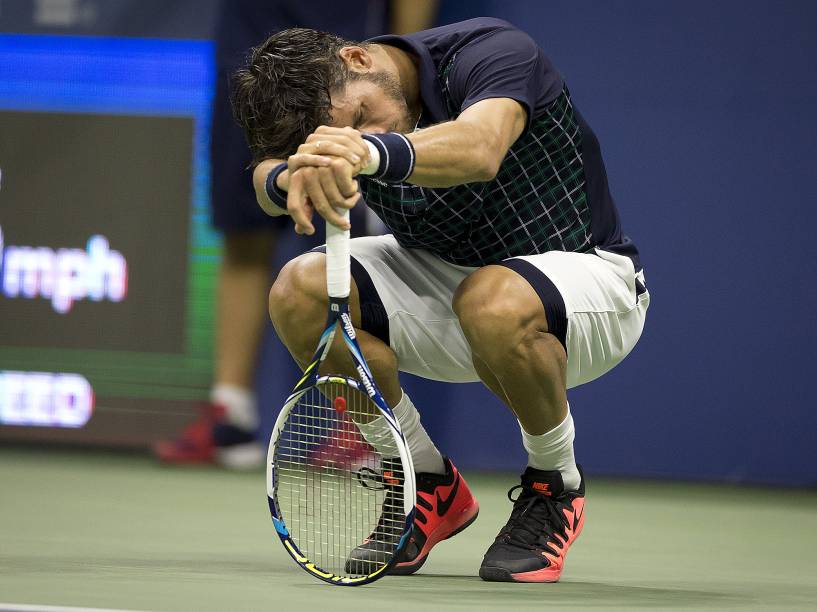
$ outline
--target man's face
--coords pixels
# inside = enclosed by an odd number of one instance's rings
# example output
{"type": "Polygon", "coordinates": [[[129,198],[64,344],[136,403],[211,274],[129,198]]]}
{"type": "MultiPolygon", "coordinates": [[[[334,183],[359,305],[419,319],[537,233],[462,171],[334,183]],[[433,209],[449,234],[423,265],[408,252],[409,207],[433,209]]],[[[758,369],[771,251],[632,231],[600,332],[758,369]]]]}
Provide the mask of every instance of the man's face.
{"type": "Polygon", "coordinates": [[[391,131],[406,133],[413,131],[418,118],[412,117],[405,97],[396,78],[386,72],[382,71],[360,75],[353,75],[347,83],[345,89],[331,95],[332,108],[330,127],[352,127],[362,132],[382,133],[391,131]]]}

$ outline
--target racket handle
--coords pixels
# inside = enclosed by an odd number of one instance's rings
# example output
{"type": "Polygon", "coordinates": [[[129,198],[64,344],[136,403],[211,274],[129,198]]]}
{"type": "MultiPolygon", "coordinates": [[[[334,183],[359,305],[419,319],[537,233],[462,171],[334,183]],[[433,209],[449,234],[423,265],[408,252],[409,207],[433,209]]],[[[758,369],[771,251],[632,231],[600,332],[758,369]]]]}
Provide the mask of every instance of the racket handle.
{"type": "MultiPolygon", "coordinates": [[[[336,298],[348,298],[350,291],[350,231],[341,229],[327,222],[325,225],[326,229],[326,242],[327,288],[329,297],[336,298]]],[[[339,214],[347,220],[349,217],[349,210],[338,210],[339,214]]]]}

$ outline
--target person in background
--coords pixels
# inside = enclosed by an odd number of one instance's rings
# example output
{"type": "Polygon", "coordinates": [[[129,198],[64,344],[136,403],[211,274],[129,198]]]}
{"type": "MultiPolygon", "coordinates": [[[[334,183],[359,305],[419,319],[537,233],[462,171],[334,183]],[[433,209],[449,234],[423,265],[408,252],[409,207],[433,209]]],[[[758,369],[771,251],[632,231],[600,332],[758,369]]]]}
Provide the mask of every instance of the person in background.
{"type": "MultiPolygon", "coordinates": [[[[350,0],[341,4],[331,0],[290,1],[231,0],[220,2],[216,32],[216,83],[212,122],[211,155],[212,170],[211,195],[213,224],[224,236],[223,258],[218,272],[214,378],[209,404],[205,405],[201,418],[184,429],[177,438],[158,442],[153,449],[159,461],[174,464],[217,463],[229,468],[255,468],[263,463],[267,449],[256,438],[259,419],[254,383],[257,355],[267,316],[267,295],[271,283],[273,255],[281,233],[292,221],[286,217],[270,217],[258,207],[252,186],[250,166],[251,156],[241,128],[234,122],[229,102],[229,77],[243,61],[247,49],[273,32],[294,27],[304,27],[335,32],[350,39],[366,39],[390,30],[398,35],[431,27],[437,11],[437,0],[350,0]]],[[[303,242],[304,252],[318,243],[314,237],[303,242]]],[[[353,221],[356,228],[365,227],[365,217],[353,221]]]]}

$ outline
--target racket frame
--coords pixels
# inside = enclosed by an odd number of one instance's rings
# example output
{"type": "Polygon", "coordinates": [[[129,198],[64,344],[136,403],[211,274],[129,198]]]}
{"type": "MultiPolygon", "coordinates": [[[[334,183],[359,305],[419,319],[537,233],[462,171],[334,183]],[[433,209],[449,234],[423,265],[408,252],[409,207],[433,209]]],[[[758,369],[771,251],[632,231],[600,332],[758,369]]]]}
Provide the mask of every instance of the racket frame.
{"type": "Polygon", "coordinates": [[[358,586],[370,583],[382,577],[396,562],[400,552],[405,546],[414,521],[415,509],[416,485],[412,458],[398,421],[380,391],[358,345],[349,310],[348,297],[330,297],[328,319],[312,360],[286,401],[277,418],[272,434],[268,451],[266,476],[268,503],[275,530],[288,553],[301,568],[316,577],[328,583],[341,586],[358,586]],[[402,534],[389,562],[369,575],[356,577],[345,576],[326,571],[319,567],[304,555],[292,538],[276,500],[277,475],[274,462],[275,449],[290,412],[304,393],[316,385],[320,381],[343,383],[363,392],[371,399],[390,428],[398,450],[404,473],[403,498],[405,521],[402,534]],[[320,366],[328,354],[338,330],[350,354],[360,380],[338,375],[319,376],[320,366]]]}

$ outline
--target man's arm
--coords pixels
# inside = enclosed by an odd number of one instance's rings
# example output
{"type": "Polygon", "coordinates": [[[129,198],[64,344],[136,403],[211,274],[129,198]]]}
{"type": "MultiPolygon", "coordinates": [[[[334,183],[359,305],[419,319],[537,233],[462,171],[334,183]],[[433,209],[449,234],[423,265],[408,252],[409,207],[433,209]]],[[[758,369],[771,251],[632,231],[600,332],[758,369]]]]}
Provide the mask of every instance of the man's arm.
{"type": "Polygon", "coordinates": [[[508,98],[491,98],[476,103],[466,109],[456,120],[440,124],[405,135],[414,147],[416,156],[415,167],[407,182],[420,186],[433,187],[448,187],[471,182],[486,181],[494,178],[508,150],[523,132],[526,124],[526,112],[520,103],[508,98]]]}
{"type": "Polygon", "coordinates": [[[509,148],[522,134],[538,109],[546,107],[563,89],[561,77],[532,38],[524,32],[501,20],[493,20],[496,30],[463,47],[447,70],[447,85],[451,103],[461,111],[456,120],[407,135],[417,151],[415,171],[407,180],[415,184],[433,187],[446,187],[466,182],[488,180],[495,176],[509,148]]]}
{"type": "MultiPolygon", "coordinates": [[[[406,182],[420,186],[435,187],[447,187],[473,182],[490,180],[495,176],[508,150],[524,131],[526,123],[526,112],[522,105],[510,98],[489,98],[475,103],[462,112],[457,119],[404,135],[414,147],[414,167],[406,182]]],[[[299,154],[289,158],[290,169],[316,165],[313,160],[344,157],[348,160],[355,154],[353,174],[357,175],[368,160],[363,157],[367,148],[360,132],[349,127],[339,128],[320,126],[299,149],[299,154]],[[321,143],[321,153],[327,157],[316,156],[316,143],[321,143]]]]}
{"type": "MultiPolygon", "coordinates": [[[[416,159],[414,169],[407,181],[415,185],[431,187],[448,187],[466,183],[491,180],[496,174],[508,150],[525,129],[526,112],[519,102],[506,98],[490,98],[471,105],[455,120],[427,128],[407,135],[414,148],[416,159]]],[[[281,160],[266,160],[256,167],[253,177],[258,203],[271,215],[291,214],[298,233],[313,234],[314,230],[311,220],[315,210],[329,222],[345,229],[348,225],[336,212],[335,208],[352,208],[357,199],[353,192],[358,186],[352,179],[367,162],[363,156],[367,148],[359,132],[350,128],[335,128],[320,126],[288,161],[297,170],[280,173],[276,181],[279,188],[289,192],[287,211],[275,206],[267,197],[265,186],[267,175],[281,160]],[[321,156],[314,153],[316,142],[321,142],[321,156]]]]}

